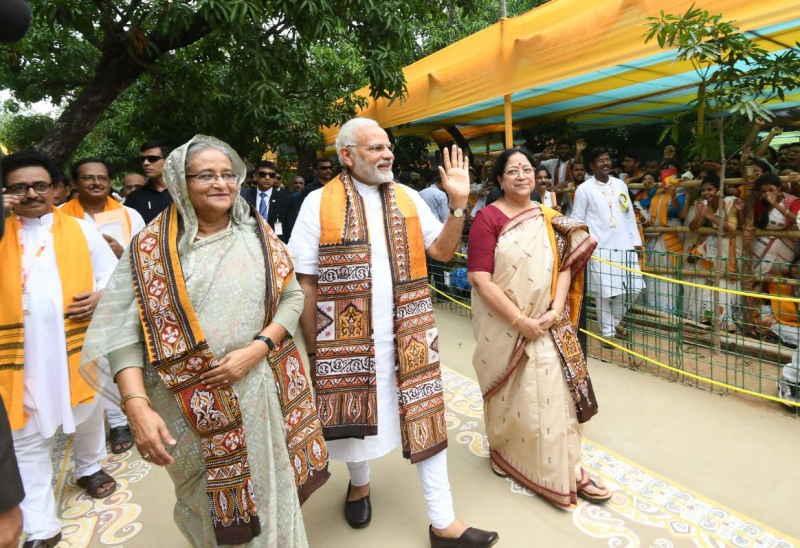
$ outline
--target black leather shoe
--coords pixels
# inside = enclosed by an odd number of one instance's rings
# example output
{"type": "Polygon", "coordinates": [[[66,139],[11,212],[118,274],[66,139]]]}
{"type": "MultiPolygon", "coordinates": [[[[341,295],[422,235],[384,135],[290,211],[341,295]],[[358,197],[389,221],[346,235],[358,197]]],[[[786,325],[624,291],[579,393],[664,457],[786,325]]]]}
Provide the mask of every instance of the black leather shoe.
{"type": "Polygon", "coordinates": [[[59,532],[58,534],[52,537],[47,539],[43,539],[29,540],[23,544],[23,548],[51,548],[55,546],[60,542],[62,538],[62,534],[59,532]]]}
{"type": "Polygon", "coordinates": [[[456,539],[441,537],[435,534],[431,526],[429,526],[429,533],[431,548],[487,548],[492,546],[499,541],[499,536],[496,532],[486,531],[470,527],[465,530],[460,537],[456,539]]]}
{"type": "Polygon", "coordinates": [[[348,500],[352,486],[349,482],[345,504],[345,518],[348,524],[353,528],[358,529],[367,527],[370,524],[372,511],[369,495],[357,500],[353,501],[348,500]]]}

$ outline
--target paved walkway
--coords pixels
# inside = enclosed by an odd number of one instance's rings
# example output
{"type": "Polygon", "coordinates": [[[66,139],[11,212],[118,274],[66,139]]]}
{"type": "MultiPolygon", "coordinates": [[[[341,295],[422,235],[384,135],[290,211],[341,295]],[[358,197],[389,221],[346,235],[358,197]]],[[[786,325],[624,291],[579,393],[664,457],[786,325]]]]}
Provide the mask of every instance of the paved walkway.
{"type": "MultiPolygon", "coordinates": [[[[612,364],[589,360],[601,412],[585,426],[584,464],[616,492],[605,507],[582,503],[574,511],[559,510],[518,485],[490,474],[483,432],[481,401],[470,360],[474,346],[469,319],[445,312],[438,313],[450,436],[448,459],[457,515],[467,523],[500,531],[500,546],[516,547],[531,546],[681,546],[800,547],[800,523],[795,495],[800,484],[797,457],[800,453],[800,422],[777,405],[757,405],[734,398],[715,395],[612,364]]],[[[139,459],[135,452],[110,458],[106,466],[122,485],[117,494],[102,501],[91,501],[75,487],[65,462],[56,478],[63,513],[65,541],[59,546],[188,546],[172,522],[173,489],[165,472],[139,459]]],[[[427,519],[416,471],[396,451],[373,463],[373,522],[366,530],[351,530],[342,518],[342,506],[348,478],[342,463],[331,463],[332,480],[307,502],[303,510],[311,547],[427,547],[427,519]]]]}

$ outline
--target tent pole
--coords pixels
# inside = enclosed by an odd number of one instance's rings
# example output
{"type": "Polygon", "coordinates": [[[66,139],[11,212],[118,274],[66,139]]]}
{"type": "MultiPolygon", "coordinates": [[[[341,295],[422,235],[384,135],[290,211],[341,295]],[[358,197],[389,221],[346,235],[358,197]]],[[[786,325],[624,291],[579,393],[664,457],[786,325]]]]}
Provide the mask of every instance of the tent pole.
{"type": "Polygon", "coordinates": [[[511,101],[511,94],[504,95],[504,110],[505,132],[505,148],[508,149],[513,147],[513,131],[512,127],[513,123],[511,101]]]}

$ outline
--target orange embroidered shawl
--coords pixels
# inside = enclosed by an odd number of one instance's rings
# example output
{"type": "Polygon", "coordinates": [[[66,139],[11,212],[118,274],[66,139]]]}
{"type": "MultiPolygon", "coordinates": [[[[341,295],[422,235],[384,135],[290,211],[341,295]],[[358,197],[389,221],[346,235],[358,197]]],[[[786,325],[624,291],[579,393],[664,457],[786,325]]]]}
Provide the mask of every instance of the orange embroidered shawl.
{"type": "MultiPolygon", "coordinates": [[[[323,187],[317,302],[317,327],[315,388],[320,416],[327,439],[362,437],[377,434],[377,397],[372,319],[374,313],[391,313],[372,309],[371,248],[363,203],[348,173],[344,173],[323,187]]],[[[408,195],[394,184],[382,184],[381,189],[385,227],[393,282],[395,352],[403,455],[416,464],[446,448],[447,437],[438,349],[438,337],[428,283],[423,235],[415,204],[408,195]]]]}

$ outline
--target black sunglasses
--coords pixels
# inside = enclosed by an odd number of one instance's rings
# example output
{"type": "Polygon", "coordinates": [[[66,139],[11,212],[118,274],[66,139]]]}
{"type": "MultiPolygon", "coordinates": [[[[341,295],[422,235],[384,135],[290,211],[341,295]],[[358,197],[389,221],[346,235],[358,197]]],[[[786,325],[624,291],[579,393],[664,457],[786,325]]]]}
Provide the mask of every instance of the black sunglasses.
{"type": "Polygon", "coordinates": [[[144,163],[146,161],[152,164],[157,162],[162,159],[163,159],[163,157],[158,155],[149,155],[145,156],[140,156],[139,159],[140,163],[144,163]]]}
{"type": "Polygon", "coordinates": [[[258,171],[258,176],[264,178],[275,178],[278,174],[274,172],[258,171]]]}

